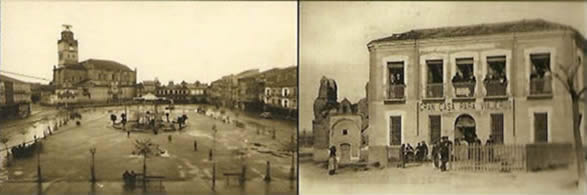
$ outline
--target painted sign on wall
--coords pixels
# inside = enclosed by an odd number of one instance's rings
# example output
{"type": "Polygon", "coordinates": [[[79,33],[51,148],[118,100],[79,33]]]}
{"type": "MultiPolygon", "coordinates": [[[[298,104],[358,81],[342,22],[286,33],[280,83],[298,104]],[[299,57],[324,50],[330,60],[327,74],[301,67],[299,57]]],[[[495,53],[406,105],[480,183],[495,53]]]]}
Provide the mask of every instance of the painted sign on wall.
{"type": "Polygon", "coordinates": [[[508,100],[506,101],[496,101],[474,102],[419,102],[418,106],[419,112],[448,112],[469,111],[479,111],[502,110],[508,110],[512,109],[513,105],[512,106],[512,101],[508,100]]]}

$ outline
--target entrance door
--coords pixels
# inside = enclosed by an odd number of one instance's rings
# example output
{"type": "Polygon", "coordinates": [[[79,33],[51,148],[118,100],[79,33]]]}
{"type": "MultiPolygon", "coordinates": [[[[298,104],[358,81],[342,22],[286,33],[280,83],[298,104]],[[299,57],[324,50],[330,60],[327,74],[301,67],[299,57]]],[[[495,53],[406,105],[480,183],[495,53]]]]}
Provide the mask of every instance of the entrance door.
{"type": "Polygon", "coordinates": [[[351,158],[350,160],[351,154],[351,145],[347,143],[344,143],[340,145],[340,151],[341,149],[340,156],[340,163],[342,164],[346,164],[351,162],[351,158]]]}
{"type": "Polygon", "coordinates": [[[455,139],[459,138],[463,139],[469,143],[473,143],[477,138],[475,121],[473,117],[467,114],[465,114],[458,117],[455,122],[455,139]]]}

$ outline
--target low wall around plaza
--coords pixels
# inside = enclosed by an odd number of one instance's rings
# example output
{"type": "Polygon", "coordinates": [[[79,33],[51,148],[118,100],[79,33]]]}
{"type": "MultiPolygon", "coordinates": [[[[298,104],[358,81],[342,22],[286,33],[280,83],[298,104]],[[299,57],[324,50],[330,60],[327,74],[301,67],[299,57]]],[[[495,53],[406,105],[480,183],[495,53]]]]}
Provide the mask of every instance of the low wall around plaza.
{"type": "Polygon", "coordinates": [[[572,155],[573,149],[572,144],[568,143],[537,143],[533,144],[527,144],[526,147],[527,158],[526,162],[528,171],[535,171],[559,167],[565,167],[572,163],[572,155]]]}

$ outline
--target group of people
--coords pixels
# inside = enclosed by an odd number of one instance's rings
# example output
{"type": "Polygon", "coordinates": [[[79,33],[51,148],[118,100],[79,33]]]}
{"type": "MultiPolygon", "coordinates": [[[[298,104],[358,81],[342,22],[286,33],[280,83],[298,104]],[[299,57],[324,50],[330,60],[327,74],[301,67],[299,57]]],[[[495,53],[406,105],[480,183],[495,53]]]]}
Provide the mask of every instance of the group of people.
{"type": "Polygon", "coordinates": [[[38,150],[41,143],[36,141],[33,144],[27,145],[25,143],[12,147],[10,151],[14,159],[18,159],[30,157],[35,154],[37,150],[38,150]]]}
{"type": "Polygon", "coordinates": [[[135,187],[137,174],[133,171],[131,169],[130,173],[128,170],[125,170],[125,171],[122,176],[123,176],[123,180],[126,188],[127,187],[133,188],[135,187]]]}
{"type": "Polygon", "coordinates": [[[402,144],[400,147],[400,158],[402,162],[402,167],[405,167],[405,163],[412,161],[421,162],[422,162],[428,159],[427,158],[429,151],[428,147],[424,140],[416,144],[417,145],[415,149],[408,143],[409,144],[402,144]]]}

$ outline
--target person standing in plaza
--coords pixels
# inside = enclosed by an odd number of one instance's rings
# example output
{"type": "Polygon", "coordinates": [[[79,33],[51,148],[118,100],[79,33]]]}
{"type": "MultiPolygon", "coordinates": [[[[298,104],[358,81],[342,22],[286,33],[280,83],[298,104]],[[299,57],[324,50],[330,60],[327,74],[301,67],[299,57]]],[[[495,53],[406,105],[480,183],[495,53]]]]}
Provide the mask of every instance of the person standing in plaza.
{"type": "Polygon", "coordinates": [[[330,153],[328,161],[328,165],[329,175],[334,175],[336,173],[337,165],[336,152],[336,148],[333,146],[331,146],[329,152],[330,150],[330,153]]]}
{"type": "Polygon", "coordinates": [[[447,164],[449,160],[452,143],[449,141],[447,136],[443,136],[442,139],[440,146],[441,166],[441,171],[445,171],[447,170],[446,165],[447,164]]]}

